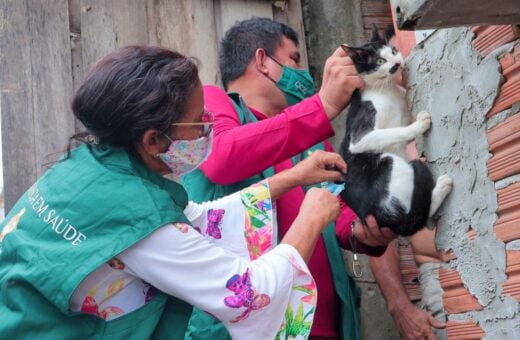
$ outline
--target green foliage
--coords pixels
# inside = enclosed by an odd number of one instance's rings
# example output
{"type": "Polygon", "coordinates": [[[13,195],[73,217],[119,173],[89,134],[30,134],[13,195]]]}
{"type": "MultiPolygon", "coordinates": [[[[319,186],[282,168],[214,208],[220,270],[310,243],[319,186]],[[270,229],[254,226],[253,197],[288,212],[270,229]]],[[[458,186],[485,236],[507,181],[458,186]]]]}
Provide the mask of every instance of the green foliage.
{"type": "Polygon", "coordinates": [[[290,304],[286,310],[285,317],[285,321],[275,338],[279,340],[282,335],[284,340],[292,339],[299,335],[306,337],[309,333],[312,325],[312,321],[306,321],[307,317],[314,312],[314,307],[309,310],[305,315],[304,312],[304,305],[302,301],[299,305],[296,315],[293,315],[293,310],[290,304]]]}

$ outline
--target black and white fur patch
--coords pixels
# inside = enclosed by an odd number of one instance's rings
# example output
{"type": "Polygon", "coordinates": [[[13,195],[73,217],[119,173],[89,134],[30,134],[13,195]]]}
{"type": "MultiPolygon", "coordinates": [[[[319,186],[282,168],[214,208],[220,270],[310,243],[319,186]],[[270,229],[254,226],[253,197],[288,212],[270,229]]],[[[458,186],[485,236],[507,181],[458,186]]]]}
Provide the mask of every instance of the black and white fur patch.
{"type": "Polygon", "coordinates": [[[400,53],[386,44],[375,29],[371,42],[359,48],[346,47],[359,73],[367,84],[363,93],[357,90],[353,94],[346,122],[346,130],[340,151],[348,166],[346,178],[346,188],[341,194],[342,198],[356,213],[363,220],[369,215],[374,215],[379,225],[388,227],[397,234],[407,236],[413,234],[426,225],[428,217],[433,215],[452,188],[452,181],[447,175],[442,176],[434,183],[433,176],[425,163],[419,160],[407,161],[406,154],[406,145],[419,135],[428,130],[432,120],[427,112],[419,113],[414,123],[408,124],[409,116],[406,106],[405,90],[394,82],[393,75],[405,63],[400,53]]]}

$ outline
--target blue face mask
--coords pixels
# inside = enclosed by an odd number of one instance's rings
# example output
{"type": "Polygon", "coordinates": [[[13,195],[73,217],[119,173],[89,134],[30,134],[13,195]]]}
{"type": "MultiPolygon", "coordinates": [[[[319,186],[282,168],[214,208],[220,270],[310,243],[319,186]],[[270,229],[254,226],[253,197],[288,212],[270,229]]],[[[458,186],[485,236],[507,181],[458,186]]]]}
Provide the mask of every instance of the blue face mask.
{"type": "Polygon", "coordinates": [[[293,105],[313,95],[315,91],[313,79],[308,70],[301,70],[283,65],[275,59],[269,56],[274,61],[282,67],[282,74],[279,80],[275,84],[284,94],[289,106],[293,105]]]}

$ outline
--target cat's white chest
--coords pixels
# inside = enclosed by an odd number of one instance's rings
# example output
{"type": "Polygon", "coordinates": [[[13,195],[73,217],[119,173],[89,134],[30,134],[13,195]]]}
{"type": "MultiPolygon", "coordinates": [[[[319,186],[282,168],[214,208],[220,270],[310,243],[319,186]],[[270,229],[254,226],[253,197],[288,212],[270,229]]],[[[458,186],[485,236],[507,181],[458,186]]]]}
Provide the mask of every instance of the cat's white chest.
{"type": "Polygon", "coordinates": [[[371,101],[377,113],[375,117],[375,129],[382,129],[402,126],[406,124],[407,120],[406,104],[404,96],[398,90],[378,90],[366,89],[363,95],[363,101],[367,100],[371,101]]]}

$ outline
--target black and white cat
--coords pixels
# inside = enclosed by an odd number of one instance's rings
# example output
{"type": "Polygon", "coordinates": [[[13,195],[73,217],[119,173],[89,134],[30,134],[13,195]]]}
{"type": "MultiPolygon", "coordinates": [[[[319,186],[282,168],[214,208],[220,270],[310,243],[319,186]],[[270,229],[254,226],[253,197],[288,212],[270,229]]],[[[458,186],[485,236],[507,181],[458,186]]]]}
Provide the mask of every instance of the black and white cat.
{"type": "Polygon", "coordinates": [[[426,164],[419,160],[406,161],[406,145],[431,127],[431,116],[426,112],[418,113],[415,123],[409,124],[409,116],[406,106],[405,90],[396,83],[393,78],[404,62],[400,52],[388,45],[380,36],[378,30],[374,27],[371,41],[358,48],[342,45],[353,61],[358,72],[367,84],[363,92],[356,90],[353,95],[346,122],[346,132],[341,145],[341,154],[347,163],[346,188],[341,194],[342,198],[356,213],[363,220],[370,214],[374,215],[379,225],[388,227],[396,234],[407,236],[413,234],[426,225],[427,220],[435,213],[452,188],[452,179],[446,175],[440,176],[435,183],[432,175],[426,164]]]}

